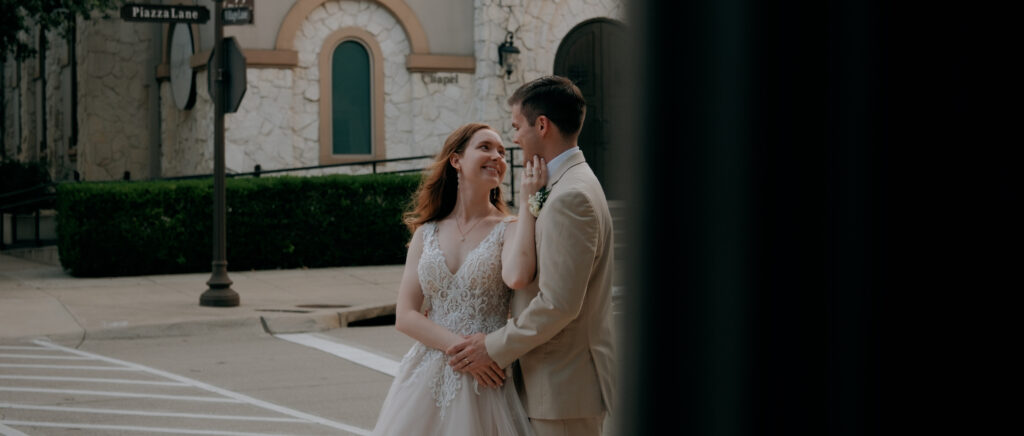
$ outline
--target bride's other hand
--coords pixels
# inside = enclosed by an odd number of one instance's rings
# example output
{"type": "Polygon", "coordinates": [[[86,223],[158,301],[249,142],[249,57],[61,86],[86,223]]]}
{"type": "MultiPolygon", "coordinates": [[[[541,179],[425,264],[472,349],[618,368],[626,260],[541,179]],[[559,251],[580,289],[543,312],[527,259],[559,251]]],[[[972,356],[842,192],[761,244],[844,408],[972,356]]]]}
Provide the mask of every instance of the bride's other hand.
{"type": "Polygon", "coordinates": [[[477,381],[481,385],[486,387],[497,388],[501,387],[503,384],[504,372],[498,367],[496,363],[492,362],[489,365],[481,369],[470,371],[469,372],[477,381]]]}
{"type": "Polygon", "coordinates": [[[521,188],[522,204],[528,204],[529,197],[547,185],[547,170],[546,163],[543,158],[536,155],[531,159],[525,161],[524,164],[523,174],[521,184],[521,188]]]}

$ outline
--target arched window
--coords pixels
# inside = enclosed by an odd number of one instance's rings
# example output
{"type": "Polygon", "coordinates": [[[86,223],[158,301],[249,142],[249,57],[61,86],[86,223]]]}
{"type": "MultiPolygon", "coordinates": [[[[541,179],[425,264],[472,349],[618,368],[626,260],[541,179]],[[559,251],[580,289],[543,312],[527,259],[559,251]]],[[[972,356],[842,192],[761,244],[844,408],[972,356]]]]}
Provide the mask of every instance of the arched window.
{"type": "Polygon", "coordinates": [[[384,159],[383,67],[382,55],[372,35],[362,29],[344,28],[333,33],[326,39],[320,55],[320,163],[325,164],[377,159],[384,159]]]}
{"type": "Polygon", "coordinates": [[[341,42],[335,49],[332,58],[332,106],[331,123],[333,128],[332,141],[332,155],[372,154],[370,82],[369,56],[367,50],[355,40],[341,42]]]}

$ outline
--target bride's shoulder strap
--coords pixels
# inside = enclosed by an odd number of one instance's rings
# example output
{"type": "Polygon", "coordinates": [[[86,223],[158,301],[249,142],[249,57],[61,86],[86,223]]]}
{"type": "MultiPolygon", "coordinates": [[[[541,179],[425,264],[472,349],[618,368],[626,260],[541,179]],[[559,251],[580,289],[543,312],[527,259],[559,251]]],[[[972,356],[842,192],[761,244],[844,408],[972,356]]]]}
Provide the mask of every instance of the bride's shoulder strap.
{"type": "Polygon", "coordinates": [[[429,221],[422,225],[423,232],[423,237],[424,243],[429,242],[434,236],[436,225],[437,225],[435,221],[429,221]]]}

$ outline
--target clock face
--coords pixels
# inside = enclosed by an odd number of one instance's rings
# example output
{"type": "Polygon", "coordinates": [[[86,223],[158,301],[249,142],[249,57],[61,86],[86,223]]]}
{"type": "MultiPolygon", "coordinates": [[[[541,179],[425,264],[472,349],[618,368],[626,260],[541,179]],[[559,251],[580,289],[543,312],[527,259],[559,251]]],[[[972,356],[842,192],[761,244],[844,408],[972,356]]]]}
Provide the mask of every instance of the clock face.
{"type": "Polygon", "coordinates": [[[179,109],[186,110],[191,108],[195,102],[195,73],[191,66],[190,61],[194,51],[191,27],[187,24],[174,24],[171,29],[170,62],[170,83],[175,104],[179,109]]]}

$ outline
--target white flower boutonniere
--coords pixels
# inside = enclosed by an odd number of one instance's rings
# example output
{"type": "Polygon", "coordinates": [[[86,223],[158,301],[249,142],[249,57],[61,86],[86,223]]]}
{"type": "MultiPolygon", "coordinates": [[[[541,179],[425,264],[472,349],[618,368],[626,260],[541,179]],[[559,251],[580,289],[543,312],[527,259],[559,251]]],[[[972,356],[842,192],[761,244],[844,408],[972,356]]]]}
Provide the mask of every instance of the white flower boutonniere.
{"type": "Polygon", "coordinates": [[[539,214],[550,192],[547,187],[542,187],[539,191],[533,194],[528,198],[529,208],[530,213],[535,217],[539,217],[539,214]]]}

